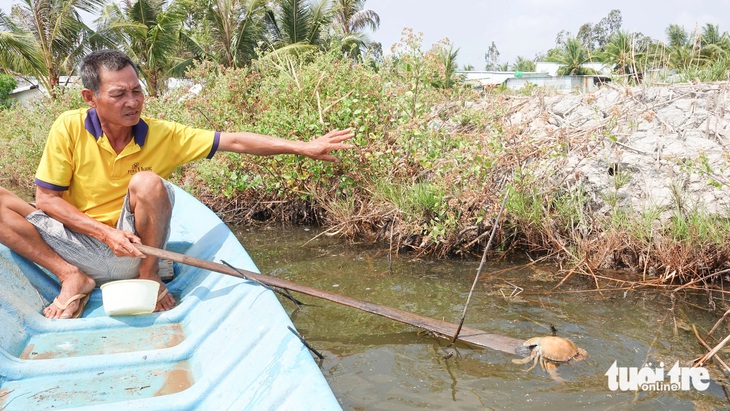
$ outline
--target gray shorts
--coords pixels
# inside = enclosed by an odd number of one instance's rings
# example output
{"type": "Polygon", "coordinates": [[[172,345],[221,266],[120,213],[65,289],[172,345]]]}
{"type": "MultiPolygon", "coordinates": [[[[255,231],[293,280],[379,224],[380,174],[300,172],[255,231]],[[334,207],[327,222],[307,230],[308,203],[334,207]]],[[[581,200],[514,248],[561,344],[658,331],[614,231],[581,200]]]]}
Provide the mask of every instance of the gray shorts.
{"type": "MultiPolygon", "coordinates": [[[[100,285],[108,281],[133,278],[138,277],[139,258],[121,257],[116,257],[108,246],[92,237],[69,230],[60,222],[52,218],[42,211],[38,210],[28,215],[25,219],[36,227],[44,241],[65,260],[79,269],[93,279],[100,285]]],[[[129,206],[129,194],[126,194],[121,212],[116,228],[122,230],[135,233],[135,218],[129,206]]],[[[163,179],[171,205],[174,206],[174,188],[170,183],[163,179]]],[[[166,235],[166,242],[169,237],[169,226],[166,235]]]]}

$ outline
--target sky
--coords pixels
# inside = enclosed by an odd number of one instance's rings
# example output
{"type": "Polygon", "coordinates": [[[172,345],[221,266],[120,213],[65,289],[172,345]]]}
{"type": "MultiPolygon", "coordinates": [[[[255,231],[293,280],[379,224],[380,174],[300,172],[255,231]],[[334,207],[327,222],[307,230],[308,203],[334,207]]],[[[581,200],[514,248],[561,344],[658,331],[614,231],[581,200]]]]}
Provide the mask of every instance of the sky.
{"type": "MultiPolygon", "coordinates": [[[[429,49],[435,43],[447,37],[459,52],[457,61],[460,66],[471,64],[477,69],[483,69],[485,65],[484,55],[493,41],[500,53],[499,63],[513,63],[518,56],[533,59],[537,53],[543,53],[555,46],[556,35],[563,29],[575,36],[581,25],[588,23],[595,25],[613,9],[620,10],[623,18],[622,29],[631,32],[640,32],[657,40],[666,41],[665,29],[671,24],[679,24],[690,32],[701,29],[707,23],[718,25],[721,32],[730,31],[730,0],[612,0],[601,2],[591,2],[580,0],[366,0],[365,7],[378,13],[381,19],[380,29],[369,34],[370,38],[381,43],[386,54],[390,51],[392,44],[400,41],[403,29],[407,27],[423,34],[424,49],[429,49]]],[[[7,12],[14,0],[0,0],[0,8],[7,12]]]]}
{"type": "Polygon", "coordinates": [[[571,0],[389,0],[366,0],[365,7],[378,13],[381,19],[380,29],[370,35],[371,39],[381,42],[386,53],[392,44],[399,41],[404,26],[423,33],[425,49],[441,39],[448,38],[459,51],[457,61],[460,66],[471,64],[477,69],[483,69],[485,65],[484,55],[493,41],[500,53],[499,63],[513,63],[519,55],[532,60],[537,53],[544,52],[554,47],[557,34],[563,29],[575,36],[583,23],[596,24],[614,9],[620,10],[623,18],[622,29],[631,32],[639,32],[666,43],[665,29],[671,24],[680,24],[690,32],[709,23],[719,26],[721,32],[730,31],[730,0],[619,0],[597,1],[571,0]]]}

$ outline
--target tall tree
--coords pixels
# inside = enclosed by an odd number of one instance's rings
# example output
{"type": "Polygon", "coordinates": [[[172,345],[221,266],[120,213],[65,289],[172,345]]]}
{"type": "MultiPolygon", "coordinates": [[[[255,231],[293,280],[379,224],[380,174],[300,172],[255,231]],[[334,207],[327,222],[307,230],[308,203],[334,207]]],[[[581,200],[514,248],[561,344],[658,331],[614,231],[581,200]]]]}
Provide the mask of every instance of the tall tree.
{"type": "Polygon", "coordinates": [[[249,64],[256,56],[256,50],[265,39],[264,35],[265,27],[264,20],[266,15],[265,0],[209,0],[207,4],[206,20],[211,42],[211,53],[219,63],[231,67],[242,67],[249,64]]]}
{"type": "Polygon", "coordinates": [[[536,63],[531,60],[521,56],[518,56],[514,64],[513,65],[512,69],[516,71],[527,72],[534,72],[536,69],[536,63]]]}
{"type": "Polygon", "coordinates": [[[333,20],[333,26],[336,37],[341,37],[340,41],[344,52],[349,55],[357,59],[361,56],[362,52],[366,51],[375,45],[362,30],[368,28],[373,31],[378,30],[380,23],[380,17],[375,11],[368,9],[364,9],[365,0],[335,0],[332,8],[333,20]]]}
{"type": "Polygon", "coordinates": [[[560,75],[578,75],[593,74],[596,72],[589,68],[583,67],[584,63],[590,62],[589,53],[588,51],[578,39],[573,37],[567,39],[565,46],[556,53],[549,57],[549,61],[555,62],[560,64],[557,74],[560,75]]]}
{"type": "Polygon", "coordinates": [[[611,37],[621,29],[622,23],[622,15],[620,10],[616,9],[610,11],[608,15],[600,20],[599,23],[594,26],[593,31],[594,33],[592,41],[591,50],[601,49],[609,42],[611,37]]]}
{"type": "Polygon", "coordinates": [[[579,29],[576,37],[584,46],[590,50],[594,50],[595,48],[594,44],[595,40],[595,36],[594,27],[591,23],[584,23],[579,29]]]}
{"type": "Polygon", "coordinates": [[[610,11],[608,15],[600,20],[597,24],[586,23],[581,26],[576,37],[584,46],[584,47],[590,51],[600,50],[609,42],[611,37],[621,29],[622,21],[621,10],[615,9],[610,11]]]}
{"type": "Polygon", "coordinates": [[[604,48],[598,55],[602,62],[611,66],[613,71],[619,75],[629,75],[634,81],[638,80],[637,75],[638,69],[637,65],[643,55],[636,47],[635,35],[624,31],[619,31],[613,34],[604,48]]]}
{"type": "Polygon", "coordinates": [[[117,44],[138,63],[143,78],[146,82],[148,91],[152,95],[157,95],[164,79],[173,75],[182,75],[186,67],[192,63],[193,58],[182,56],[179,49],[180,43],[198,54],[202,51],[182,30],[185,16],[181,8],[172,6],[168,7],[166,0],[124,0],[121,6],[115,2],[106,7],[101,17],[97,20],[99,33],[108,40],[117,44]]]}
{"type": "Polygon", "coordinates": [[[490,71],[498,70],[499,66],[499,59],[500,53],[497,48],[497,47],[493,40],[488,50],[485,54],[484,58],[485,58],[486,63],[485,70],[490,71]]]}
{"type": "Polygon", "coordinates": [[[571,36],[571,33],[565,30],[561,30],[556,36],[555,41],[555,47],[551,48],[545,53],[539,54],[536,56],[536,60],[551,61],[561,54],[561,50],[563,50],[567,41],[571,36]]]}
{"type": "Polygon", "coordinates": [[[306,0],[278,0],[267,12],[267,20],[269,31],[269,37],[270,47],[275,50],[284,51],[310,49],[324,45],[323,29],[330,23],[330,12],[328,0],[314,0],[314,2],[306,0]]]}
{"type": "Polygon", "coordinates": [[[55,98],[60,76],[64,74],[71,74],[80,60],[89,50],[90,39],[94,33],[81,19],[79,12],[96,13],[105,0],[23,0],[14,5],[9,15],[0,12],[0,58],[11,70],[36,77],[43,87],[48,90],[52,98],[55,98]]]}
{"type": "Polygon", "coordinates": [[[565,30],[561,30],[556,36],[555,40],[555,44],[556,48],[560,48],[564,46],[567,40],[567,39],[571,37],[571,33],[565,30]]]}

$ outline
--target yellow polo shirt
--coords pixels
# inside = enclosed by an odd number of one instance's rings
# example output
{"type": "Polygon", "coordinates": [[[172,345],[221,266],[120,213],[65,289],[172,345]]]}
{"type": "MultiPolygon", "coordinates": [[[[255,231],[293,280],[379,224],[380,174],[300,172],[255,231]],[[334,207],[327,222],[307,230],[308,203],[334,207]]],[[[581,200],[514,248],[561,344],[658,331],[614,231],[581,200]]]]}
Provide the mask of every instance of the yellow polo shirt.
{"type": "Polygon", "coordinates": [[[168,178],[175,168],[181,165],[204,157],[211,158],[217,151],[220,133],[198,129],[167,121],[143,117],[133,129],[134,137],[119,155],[115,152],[103,132],[95,109],[84,108],[65,112],[58,117],[52,126],[35,178],[35,183],[40,187],[63,192],[62,197],[87,215],[113,227],[117,223],[130,180],[137,172],[152,171],[164,178],[168,178]]]}

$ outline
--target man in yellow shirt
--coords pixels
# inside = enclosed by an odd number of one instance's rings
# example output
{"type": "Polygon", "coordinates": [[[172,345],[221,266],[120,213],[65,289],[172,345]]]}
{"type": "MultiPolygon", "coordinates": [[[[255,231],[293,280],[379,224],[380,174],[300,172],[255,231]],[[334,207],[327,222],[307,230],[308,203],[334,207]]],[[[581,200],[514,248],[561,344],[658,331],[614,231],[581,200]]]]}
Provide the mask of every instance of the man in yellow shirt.
{"type": "Polygon", "coordinates": [[[176,304],[159,277],[157,258],[143,256],[132,243],[139,243],[162,248],[167,239],[174,196],[169,184],[164,180],[179,165],[223,151],[257,155],[298,154],[325,161],[338,161],[330,152],[353,147],[345,142],[354,136],[350,130],[335,130],[308,142],[289,140],[246,132],[227,133],[202,130],[141,116],[144,105],[144,95],[134,63],[122,52],[103,50],[86,55],[80,67],[80,75],[84,86],[82,96],[90,108],[65,112],[54,122],[36,176],[36,209],[0,186],[0,243],[54,273],[61,281],[61,290],[55,301],[43,310],[47,318],[72,318],[80,315],[91,291],[99,283],[113,279],[136,277],[155,280],[161,283],[157,310],[169,310],[176,304]]]}

